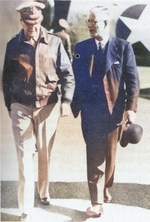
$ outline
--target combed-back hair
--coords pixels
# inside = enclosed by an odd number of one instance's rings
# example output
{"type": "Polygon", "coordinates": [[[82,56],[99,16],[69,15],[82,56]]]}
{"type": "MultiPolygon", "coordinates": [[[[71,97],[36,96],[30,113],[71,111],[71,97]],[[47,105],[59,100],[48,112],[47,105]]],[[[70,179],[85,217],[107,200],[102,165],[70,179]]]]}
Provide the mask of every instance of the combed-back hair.
{"type": "Polygon", "coordinates": [[[100,13],[109,18],[109,15],[110,13],[108,8],[104,6],[96,6],[94,7],[89,11],[95,13],[100,13]]]}

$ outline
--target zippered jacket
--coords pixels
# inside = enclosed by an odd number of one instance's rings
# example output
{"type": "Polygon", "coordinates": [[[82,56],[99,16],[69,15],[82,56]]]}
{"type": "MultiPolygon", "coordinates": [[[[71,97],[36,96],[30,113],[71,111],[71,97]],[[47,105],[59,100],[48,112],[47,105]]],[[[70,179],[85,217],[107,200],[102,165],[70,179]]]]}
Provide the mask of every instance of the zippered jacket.
{"type": "Polygon", "coordinates": [[[58,97],[58,93],[61,92],[61,102],[71,103],[74,92],[75,83],[74,78],[72,67],[60,38],[53,34],[49,33],[46,29],[41,26],[41,30],[39,39],[34,53],[32,53],[33,47],[25,41],[24,36],[24,32],[23,30],[8,42],[6,52],[3,73],[3,88],[5,103],[9,111],[11,103],[17,102],[26,105],[35,106],[33,107],[39,108],[46,105],[50,103],[57,102],[58,97]]]}

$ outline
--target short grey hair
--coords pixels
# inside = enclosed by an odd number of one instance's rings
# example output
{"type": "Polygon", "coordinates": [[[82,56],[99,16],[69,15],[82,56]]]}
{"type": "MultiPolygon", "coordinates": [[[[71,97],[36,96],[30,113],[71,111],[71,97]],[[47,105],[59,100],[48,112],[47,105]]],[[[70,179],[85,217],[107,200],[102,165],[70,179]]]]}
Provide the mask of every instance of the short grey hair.
{"type": "Polygon", "coordinates": [[[104,6],[97,6],[93,7],[90,11],[91,14],[92,12],[95,13],[100,13],[107,17],[109,19],[110,12],[108,8],[104,6]]]}

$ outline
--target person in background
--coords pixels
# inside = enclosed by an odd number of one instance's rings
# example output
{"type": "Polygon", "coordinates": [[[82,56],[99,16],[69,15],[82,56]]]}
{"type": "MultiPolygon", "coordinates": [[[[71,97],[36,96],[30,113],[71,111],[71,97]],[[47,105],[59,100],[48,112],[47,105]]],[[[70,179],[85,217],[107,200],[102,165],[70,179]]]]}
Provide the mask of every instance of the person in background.
{"type": "Polygon", "coordinates": [[[139,80],[134,53],[130,43],[121,39],[109,36],[110,17],[108,8],[104,6],[98,6],[91,9],[86,22],[91,36],[91,38],[83,41],[76,44],[75,49],[75,53],[73,59],[73,68],[76,84],[74,97],[71,105],[74,116],[76,118],[81,110],[81,120],[83,136],[86,144],[87,154],[87,171],[88,183],[91,200],[91,206],[87,209],[86,213],[88,217],[100,217],[103,212],[103,202],[110,202],[112,197],[107,189],[113,185],[113,181],[115,165],[115,160],[117,145],[122,129],[122,125],[127,121],[132,123],[135,121],[137,109],[137,102],[139,94],[139,80]]]}
{"type": "Polygon", "coordinates": [[[45,8],[43,10],[42,8],[43,20],[41,24],[41,25],[47,29],[49,31],[50,31],[52,27],[52,23],[54,19],[55,4],[54,0],[38,0],[36,1],[44,4],[45,4],[45,8]]]}
{"type": "Polygon", "coordinates": [[[20,1],[18,6],[16,9],[20,14],[20,20],[22,27],[20,32],[8,42],[6,50],[3,73],[3,89],[5,104],[12,120],[12,126],[17,153],[19,174],[18,193],[18,202],[21,213],[21,221],[30,221],[31,216],[34,203],[34,184],[33,155],[35,148],[33,141],[34,136],[35,136],[38,153],[38,192],[42,204],[46,205],[50,205],[49,184],[49,174],[50,154],[54,141],[59,117],[69,116],[71,110],[70,105],[73,97],[75,84],[74,77],[71,64],[68,57],[61,40],[58,36],[48,33],[46,29],[41,26],[43,16],[41,11],[45,6],[44,4],[30,0],[26,1],[20,1]]]}
{"type": "Polygon", "coordinates": [[[70,27],[68,23],[65,19],[60,19],[58,23],[59,23],[57,27],[56,27],[54,31],[56,35],[58,35],[61,39],[63,43],[65,49],[67,53],[70,60],[71,61],[72,61],[72,57],[71,44],[70,36],[69,34],[71,31],[70,27]]]}

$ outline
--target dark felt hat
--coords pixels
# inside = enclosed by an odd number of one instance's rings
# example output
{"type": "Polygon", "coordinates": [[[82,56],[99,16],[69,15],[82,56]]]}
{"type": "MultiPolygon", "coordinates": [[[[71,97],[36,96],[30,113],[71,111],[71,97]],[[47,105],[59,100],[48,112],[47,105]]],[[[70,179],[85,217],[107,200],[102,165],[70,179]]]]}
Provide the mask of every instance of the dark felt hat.
{"type": "Polygon", "coordinates": [[[140,125],[136,124],[127,123],[124,127],[122,135],[120,142],[120,145],[123,147],[125,147],[129,144],[127,143],[136,144],[140,141],[143,134],[143,129],[140,125]]]}

